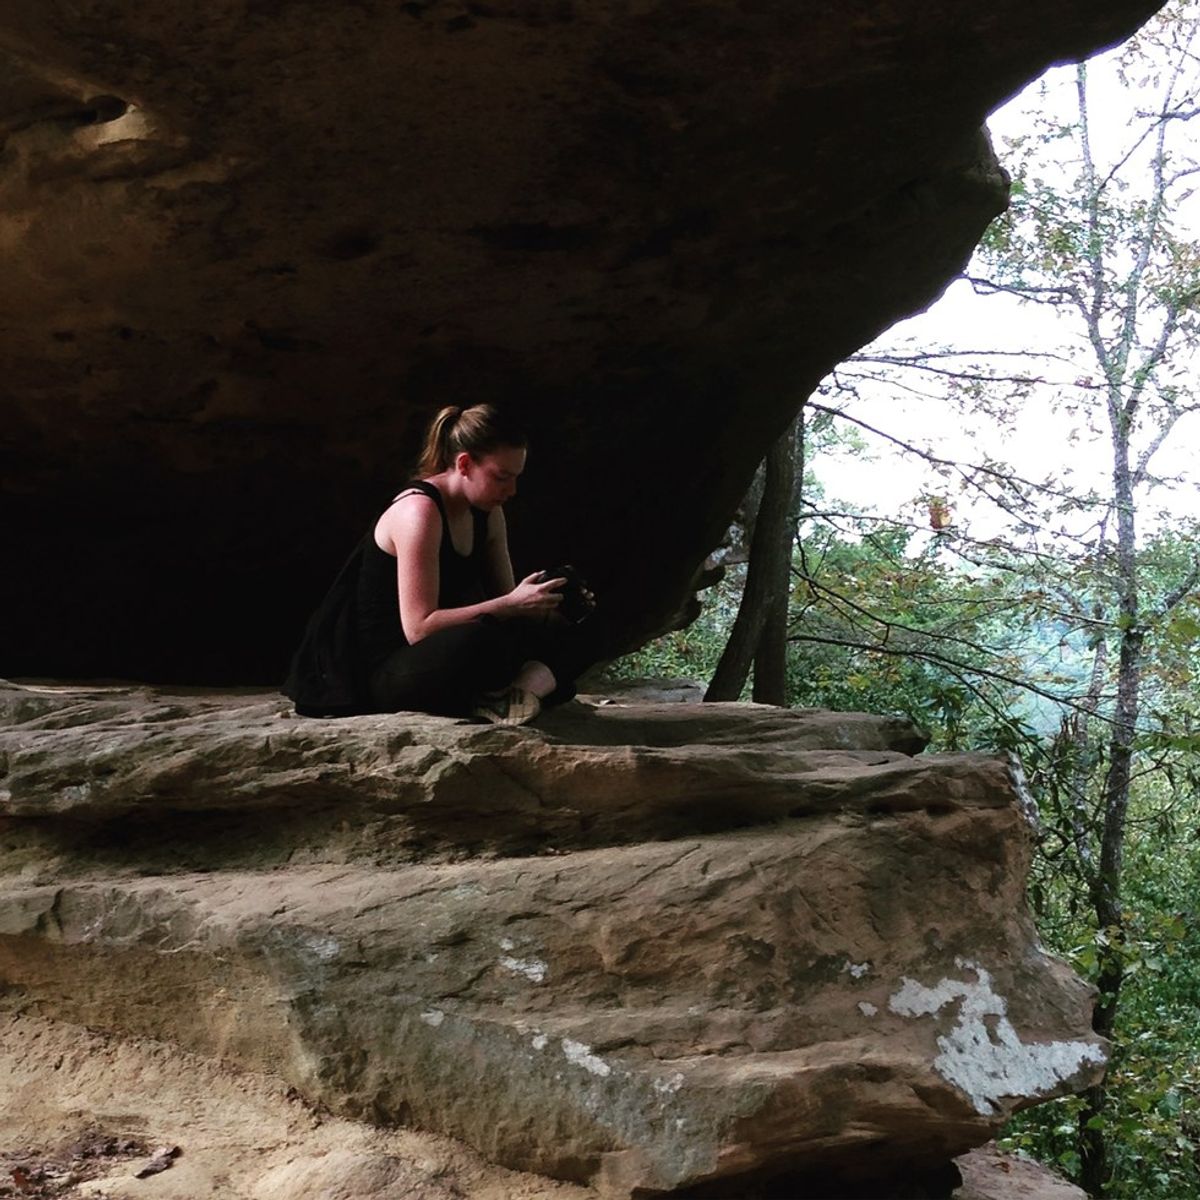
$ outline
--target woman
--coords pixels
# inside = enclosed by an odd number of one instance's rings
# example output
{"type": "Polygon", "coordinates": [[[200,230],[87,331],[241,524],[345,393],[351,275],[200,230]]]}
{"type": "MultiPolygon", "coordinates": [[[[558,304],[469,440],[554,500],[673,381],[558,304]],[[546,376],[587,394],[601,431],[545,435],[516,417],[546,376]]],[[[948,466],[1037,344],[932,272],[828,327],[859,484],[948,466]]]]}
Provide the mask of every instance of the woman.
{"type": "Polygon", "coordinates": [[[514,494],[527,457],[524,434],[494,406],[482,405],[442,408],[428,431],[414,481],[402,488],[351,556],[308,628],[284,689],[305,716],[408,710],[481,718],[499,724],[522,724],[536,717],[543,703],[570,697],[569,634],[557,617],[564,578],[543,579],[540,572],[514,582],[502,504],[514,494]]]}

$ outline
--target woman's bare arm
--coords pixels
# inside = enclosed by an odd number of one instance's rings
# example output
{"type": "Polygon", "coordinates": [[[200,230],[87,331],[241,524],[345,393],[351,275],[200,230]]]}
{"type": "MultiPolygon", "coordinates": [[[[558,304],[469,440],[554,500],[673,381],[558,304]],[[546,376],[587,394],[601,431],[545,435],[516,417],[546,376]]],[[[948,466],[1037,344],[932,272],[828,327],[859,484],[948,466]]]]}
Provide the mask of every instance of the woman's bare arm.
{"type": "Polygon", "coordinates": [[[503,508],[497,507],[488,514],[486,556],[493,595],[505,595],[516,587],[507,539],[507,530],[503,508]]]}
{"type": "MultiPolygon", "coordinates": [[[[485,615],[503,618],[518,616],[540,617],[554,610],[562,599],[550,585],[553,581],[538,584],[536,573],[500,594],[474,605],[444,609],[437,606],[439,586],[439,551],[442,534],[442,518],[435,501],[422,493],[414,492],[423,502],[404,497],[404,503],[394,503],[377,525],[376,542],[396,556],[399,615],[406,641],[414,644],[440,629],[466,623],[485,615]]],[[[506,577],[511,581],[511,563],[506,577]]]]}

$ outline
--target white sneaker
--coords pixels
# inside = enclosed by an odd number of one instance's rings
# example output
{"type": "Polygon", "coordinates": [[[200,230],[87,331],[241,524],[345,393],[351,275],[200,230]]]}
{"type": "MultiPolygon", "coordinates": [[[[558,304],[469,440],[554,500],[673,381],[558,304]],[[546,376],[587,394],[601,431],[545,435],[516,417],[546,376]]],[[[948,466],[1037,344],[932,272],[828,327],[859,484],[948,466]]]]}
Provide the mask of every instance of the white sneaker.
{"type": "Polygon", "coordinates": [[[487,693],[478,698],[472,709],[473,717],[498,725],[521,725],[531,722],[541,713],[540,699],[533,693],[514,685],[498,693],[487,693]]]}

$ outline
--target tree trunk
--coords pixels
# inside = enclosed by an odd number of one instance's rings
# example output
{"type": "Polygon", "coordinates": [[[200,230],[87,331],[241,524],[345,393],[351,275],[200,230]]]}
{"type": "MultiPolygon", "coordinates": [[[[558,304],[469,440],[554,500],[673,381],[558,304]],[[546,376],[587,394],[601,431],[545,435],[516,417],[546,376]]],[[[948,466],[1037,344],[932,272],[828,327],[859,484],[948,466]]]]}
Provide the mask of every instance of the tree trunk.
{"type": "MultiPolygon", "coordinates": [[[[1110,403],[1114,496],[1118,530],[1115,555],[1118,622],[1120,633],[1116,702],[1108,745],[1108,767],[1103,786],[1103,823],[1092,900],[1099,935],[1097,985],[1099,993],[1093,1017],[1093,1031],[1109,1039],[1114,1032],[1125,971],[1124,944],[1127,927],[1122,907],[1123,856],[1137,724],[1140,709],[1139,690],[1145,632],[1140,625],[1140,593],[1136,551],[1134,495],[1129,440],[1134,415],[1131,404],[1120,405],[1115,397],[1110,403]]],[[[1104,1116],[1108,1102],[1104,1083],[1087,1091],[1079,1119],[1081,1162],[1080,1184],[1091,1197],[1105,1197],[1112,1174],[1108,1141],[1102,1121],[1094,1128],[1087,1127],[1094,1118],[1104,1116]]]]}
{"type": "Polygon", "coordinates": [[[787,706],[787,683],[786,674],[788,618],[788,592],[783,590],[774,598],[764,621],[754,659],[752,698],[756,703],[787,706]]]}
{"type": "Polygon", "coordinates": [[[780,440],[785,446],[785,460],[781,466],[788,486],[785,525],[780,544],[780,552],[774,565],[777,575],[775,582],[776,594],[767,614],[760,635],[753,666],[753,700],[758,703],[787,706],[787,661],[792,555],[801,496],[804,465],[804,430],[803,409],[780,440]]]}
{"type": "Polygon", "coordinates": [[[764,629],[776,603],[783,604],[783,637],[773,630],[776,640],[770,664],[765,662],[773,693],[782,698],[765,702],[782,704],[785,688],[783,679],[786,650],[786,610],[794,526],[790,518],[794,479],[794,432],[791,425],[768,450],[762,499],[755,522],[743,594],[733,629],[705,695],[705,701],[738,700],[757,656],[764,629]]]}

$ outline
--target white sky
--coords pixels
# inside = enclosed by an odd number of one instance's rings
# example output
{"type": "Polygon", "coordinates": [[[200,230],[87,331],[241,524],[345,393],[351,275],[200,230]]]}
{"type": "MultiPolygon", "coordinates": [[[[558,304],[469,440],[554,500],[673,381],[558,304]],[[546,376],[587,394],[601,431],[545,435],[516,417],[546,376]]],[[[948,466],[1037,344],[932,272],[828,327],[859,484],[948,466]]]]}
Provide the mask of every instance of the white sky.
{"type": "MultiPolygon", "coordinates": [[[[1034,393],[1009,430],[980,421],[974,437],[959,414],[943,402],[915,398],[894,387],[878,387],[846,407],[849,413],[908,441],[927,446],[942,457],[979,460],[982,455],[1011,462],[1018,474],[1033,480],[1053,479],[1082,490],[1092,483],[1103,488],[1111,469],[1105,428],[1096,435],[1034,393]]],[[[880,341],[894,348],[912,338],[912,348],[943,346],[976,350],[1058,350],[1076,328],[1058,320],[1046,305],[1023,305],[1007,295],[977,296],[969,284],[960,279],[926,312],[899,324],[880,341]]],[[[855,508],[927,521],[921,495],[945,494],[957,519],[968,518],[975,536],[997,536],[1007,523],[1001,511],[971,501],[950,481],[936,478],[922,462],[889,449],[886,443],[865,434],[872,453],[867,457],[844,454],[820,457],[812,463],[829,496],[855,508]]],[[[1155,510],[1200,518],[1196,463],[1200,440],[1200,413],[1183,418],[1154,461],[1154,474],[1182,478],[1179,487],[1156,489],[1139,515],[1143,533],[1165,520],[1155,510]]],[[[1129,141],[1128,123],[1138,104],[1154,103],[1147,92],[1129,91],[1117,81],[1114,52],[1090,62],[1092,153],[1099,164],[1114,158],[1129,141]]],[[[1032,111],[1059,113],[1069,122],[1075,111],[1075,67],[1055,68],[994,114],[988,123],[1001,161],[1006,159],[1005,139],[1029,131],[1032,111]]],[[[1097,374],[1087,346],[1078,343],[1066,351],[1067,361],[1033,366],[1012,360],[1013,373],[1032,374],[1067,384],[1066,396],[1088,394],[1071,386],[1075,380],[1097,374]]],[[[1179,227],[1200,231],[1199,194],[1177,210],[1179,227]]],[[[1189,123],[1181,127],[1193,140],[1200,135],[1189,123]]],[[[1063,140],[1063,154],[1074,153],[1073,142],[1063,140]]],[[[1064,179],[1074,172],[1064,163],[1064,179]]],[[[1072,529],[1082,532],[1078,517],[1072,529]]]]}

